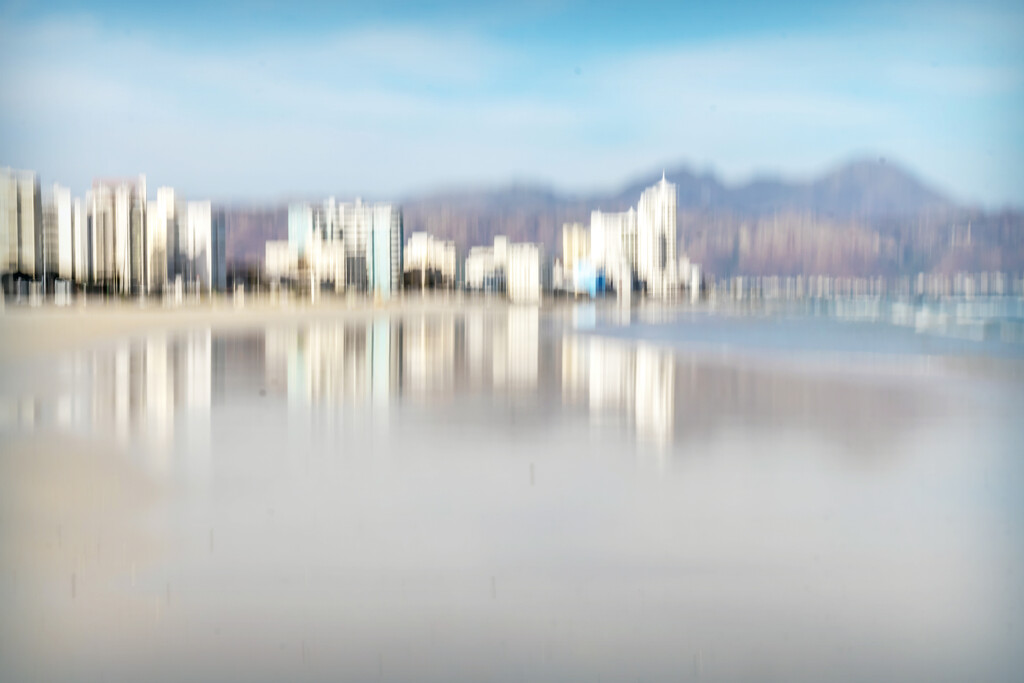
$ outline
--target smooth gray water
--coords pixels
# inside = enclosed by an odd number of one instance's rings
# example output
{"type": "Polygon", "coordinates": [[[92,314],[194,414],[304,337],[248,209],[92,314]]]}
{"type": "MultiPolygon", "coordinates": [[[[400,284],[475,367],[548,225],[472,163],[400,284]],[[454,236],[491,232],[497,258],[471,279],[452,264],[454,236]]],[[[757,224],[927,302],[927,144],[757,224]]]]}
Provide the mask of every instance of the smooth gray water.
{"type": "Polygon", "coordinates": [[[534,309],[499,309],[492,313],[418,315],[282,326],[230,334],[199,330],[129,339],[4,370],[0,518],[0,677],[4,680],[780,680],[1015,680],[1024,663],[1021,652],[1024,395],[1016,358],[996,357],[981,370],[926,349],[894,354],[858,341],[854,327],[830,328],[817,344],[774,342],[818,324],[774,318],[633,320],[623,326],[587,314],[545,315],[534,309]]]}

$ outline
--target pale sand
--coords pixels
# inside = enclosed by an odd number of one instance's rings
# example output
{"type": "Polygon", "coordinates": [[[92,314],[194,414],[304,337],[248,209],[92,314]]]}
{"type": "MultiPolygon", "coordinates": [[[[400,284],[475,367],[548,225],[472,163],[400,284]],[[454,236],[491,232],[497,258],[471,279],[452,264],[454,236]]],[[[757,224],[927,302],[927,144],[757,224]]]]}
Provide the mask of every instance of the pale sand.
{"type": "MultiPolygon", "coordinates": [[[[282,303],[248,297],[244,306],[235,306],[230,297],[222,296],[196,304],[168,306],[155,300],[147,302],[92,299],[67,307],[48,305],[37,308],[10,306],[0,310],[0,363],[40,357],[133,335],[203,328],[223,332],[257,330],[271,326],[323,322],[363,321],[381,315],[392,317],[447,315],[504,315],[514,305],[501,296],[458,293],[450,294],[410,294],[384,303],[363,296],[343,297],[326,296],[314,304],[296,297],[282,303]]],[[[930,354],[885,356],[871,353],[838,355],[833,351],[802,350],[792,353],[765,353],[759,349],[704,347],[699,346],[674,348],[709,361],[733,366],[776,367],[792,371],[833,374],[837,371],[895,376],[952,372],[1016,383],[1024,382],[1024,360],[1018,357],[996,357],[978,354],[934,355],[930,354]]],[[[729,317],[744,317],[743,311],[677,303],[641,301],[625,312],[625,323],[636,322],[651,323],[670,322],[674,315],[697,310],[729,317]]],[[[572,328],[572,312],[579,302],[570,299],[546,298],[539,307],[543,316],[564,322],[572,328]]],[[[623,312],[614,300],[581,303],[593,306],[612,321],[623,312]]]]}
{"type": "MultiPolygon", "coordinates": [[[[675,402],[691,411],[667,469],[653,449],[631,446],[632,434],[613,423],[595,424],[569,406],[542,430],[530,430],[472,394],[461,403],[395,413],[382,434],[367,420],[339,418],[340,431],[316,419],[334,411],[287,412],[281,395],[221,404],[207,454],[214,477],[192,477],[183,466],[160,478],[148,473],[136,450],[101,436],[86,437],[34,427],[0,441],[0,611],[0,675],[3,680],[397,680],[561,679],[632,678],[675,680],[691,670],[717,680],[749,680],[760,669],[791,680],[915,678],[1009,678],[1021,667],[1010,620],[1021,602],[1003,556],[1019,552],[1013,507],[992,498],[991,483],[1017,487],[1018,394],[963,392],[915,382],[900,394],[887,387],[765,372],[763,359],[747,359],[751,368],[722,373],[681,352],[675,402]]],[[[238,331],[273,325],[370,319],[377,315],[503,314],[510,309],[502,299],[416,299],[378,307],[366,301],[235,309],[228,303],[180,309],[103,304],[80,310],[9,308],[0,319],[0,359],[47,362],[49,352],[136,334],[195,326],[238,331]]],[[[179,460],[193,447],[176,433],[179,460]]],[[[558,317],[558,303],[542,313],[558,317]]]]}
{"type": "Polygon", "coordinates": [[[235,307],[229,298],[219,298],[212,301],[175,307],[153,302],[90,300],[86,303],[65,307],[46,306],[35,308],[8,306],[0,315],[0,360],[12,361],[76,348],[128,335],[202,327],[222,331],[256,329],[269,325],[331,320],[360,320],[383,314],[390,316],[502,312],[510,305],[506,300],[496,297],[454,295],[450,297],[414,295],[383,303],[364,298],[326,298],[315,304],[294,299],[287,303],[250,300],[242,307],[235,307]]]}

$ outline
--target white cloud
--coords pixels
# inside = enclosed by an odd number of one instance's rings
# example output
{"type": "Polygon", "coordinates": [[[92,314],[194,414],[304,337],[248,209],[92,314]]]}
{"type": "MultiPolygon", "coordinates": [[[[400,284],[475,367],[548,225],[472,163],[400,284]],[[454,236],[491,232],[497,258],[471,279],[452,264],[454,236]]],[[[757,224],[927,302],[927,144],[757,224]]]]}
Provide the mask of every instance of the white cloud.
{"type": "Polygon", "coordinates": [[[957,64],[946,66],[935,63],[908,62],[894,64],[891,70],[891,77],[894,83],[903,87],[949,96],[982,97],[1007,94],[1015,91],[1019,92],[1024,84],[1024,73],[1018,69],[981,65],[957,64]]]}
{"type": "Polygon", "coordinates": [[[1008,170],[1022,171],[1020,159],[998,161],[970,150],[1000,143],[1008,133],[977,117],[953,131],[928,108],[971,95],[984,113],[991,97],[1021,89],[1021,71],[1013,65],[979,62],[972,49],[947,50],[943,78],[933,79],[928,60],[938,47],[929,39],[910,44],[897,32],[723,41],[673,47],[620,49],[587,61],[578,77],[559,60],[464,30],[439,32],[417,27],[374,27],[324,34],[309,40],[286,38],[221,46],[175,42],[157,33],[115,34],[90,18],[56,19],[34,25],[0,27],[0,121],[10,133],[0,138],[2,161],[40,169],[48,178],[83,188],[94,174],[148,172],[155,183],[173,183],[216,196],[275,196],[287,192],[358,191],[380,195],[461,182],[498,182],[513,177],[535,177],[571,189],[611,186],[656,164],[709,161],[735,179],[768,166],[792,173],[820,169],[859,149],[877,149],[921,168],[971,197],[1024,199],[1006,178],[1008,170]],[[961,156],[950,156],[943,139],[958,133],[961,156]],[[934,149],[919,141],[934,138],[934,149]]]}

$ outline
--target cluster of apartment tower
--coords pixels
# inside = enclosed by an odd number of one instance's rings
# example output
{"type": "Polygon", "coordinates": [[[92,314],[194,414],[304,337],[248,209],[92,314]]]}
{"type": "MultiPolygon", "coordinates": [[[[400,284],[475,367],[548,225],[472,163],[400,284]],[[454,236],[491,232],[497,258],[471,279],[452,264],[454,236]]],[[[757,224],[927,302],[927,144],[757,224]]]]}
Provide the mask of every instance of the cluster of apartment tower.
{"type": "Polygon", "coordinates": [[[472,247],[461,273],[455,242],[438,239],[425,232],[415,232],[405,243],[402,211],[390,203],[341,203],[331,198],[319,204],[301,203],[290,204],[288,211],[288,240],[267,241],[265,248],[265,275],[271,283],[290,283],[317,292],[325,285],[337,292],[347,291],[366,292],[377,298],[388,299],[403,289],[454,289],[463,285],[470,290],[502,292],[515,302],[538,302],[547,282],[540,244],[510,242],[503,236],[495,237],[495,247],[472,247]]]}
{"type": "Polygon", "coordinates": [[[265,275],[271,283],[288,283],[318,291],[325,285],[337,291],[371,292],[375,297],[389,298],[402,289],[456,289],[504,294],[514,302],[538,302],[545,291],[596,296],[611,290],[628,299],[634,290],[662,298],[672,296],[685,287],[699,293],[700,271],[684,257],[677,262],[676,239],[677,187],[663,179],[643,192],[638,207],[621,213],[593,212],[589,231],[580,224],[566,224],[563,228],[563,260],[548,266],[542,244],[511,242],[505,235],[496,236],[491,246],[473,246],[461,265],[454,242],[440,240],[424,232],[415,232],[406,243],[401,209],[389,203],[339,203],[333,197],[319,204],[294,203],[288,209],[288,239],[265,243],[265,275]]]}
{"type": "MultiPolygon", "coordinates": [[[[593,211],[589,230],[577,223],[563,226],[563,258],[549,266],[541,244],[512,242],[505,236],[496,236],[492,246],[473,246],[462,263],[455,244],[418,231],[405,242],[402,210],[392,203],[337,202],[333,197],[319,203],[292,203],[288,209],[287,239],[265,243],[264,272],[267,282],[307,288],[314,298],[325,286],[337,292],[359,292],[387,300],[404,289],[456,289],[500,293],[517,302],[538,302],[545,291],[598,295],[609,290],[627,298],[634,290],[664,298],[699,280],[699,270],[676,256],[676,187],[663,179],[643,192],[638,207],[619,213],[593,211]]],[[[6,292],[32,288],[43,293],[79,290],[125,295],[199,294],[227,289],[225,216],[208,201],[182,201],[173,188],[159,187],[154,200],[148,199],[146,177],[96,181],[83,199],[72,197],[69,189],[56,184],[44,197],[36,173],[0,169],[0,270],[6,292]]]]}
{"type": "Polygon", "coordinates": [[[623,212],[592,211],[589,231],[580,222],[563,225],[563,260],[554,266],[553,285],[556,290],[593,296],[613,289],[621,299],[628,299],[633,291],[643,291],[649,296],[664,298],[675,296],[681,289],[689,289],[693,297],[700,294],[701,270],[685,256],[677,260],[676,230],[677,196],[675,184],[667,182],[663,174],[661,181],[643,191],[637,207],[623,212]]]}
{"type": "Polygon", "coordinates": [[[636,290],[657,298],[670,298],[686,287],[696,296],[700,290],[700,268],[692,265],[685,256],[677,261],[676,238],[677,195],[675,186],[663,179],[643,192],[637,208],[617,213],[593,211],[589,230],[580,223],[563,224],[562,255],[548,269],[541,244],[511,243],[505,236],[497,236],[492,246],[471,248],[465,263],[465,287],[470,290],[506,292],[512,301],[537,301],[542,291],[596,297],[613,290],[622,300],[628,301],[636,290]]]}
{"type": "Polygon", "coordinates": [[[68,292],[73,285],[80,289],[124,295],[161,295],[172,292],[207,292],[226,288],[225,226],[223,213],[212,209],[210,201],[182,201],[171,187],[158,188],[155,201],[148,199],[145,175],[134,179],[97,180],[83,198],[72,198],[70,189],[56,184],[44,197],[36,173],[0,168],[0,271],[6,291],[20,294],[23,290],[68,292]]]}
{"type": "Polygon", "coordinates": [[[403,285],[403,226],[401,209],[390,203],[337,202],[333,197],[319,204],[293,203],[288,207],[288,240],[268,241],[265,246],[264,274],[271,283],[286,281],[309,287],[315,294],[324,284],[332,286],[336,292],[350,291],[363,292],[386,299],[398,293],[403,285]]]}
{"type": "MultiPolygon", "coordinates": [[[[11,403],[6,420],[27,429],[54,428],[101,434],[125,447],[142,440],[138,463],[152,475],[207,479],[210,475],[211,409],[231,386],[230,377],[263,377],[263,386],[297,408],[338,405],[371,407],[375,416],[385,415],[395,395],[427,398],[450,397],[462,389],[511,396],[543,390],[600,418],[618,416],[634,426],[638,438],[663,442],[672,436],[677,387],[674,354],[651,347],[585,335],[569,335],[557,341],[543,334],[539,309],[532,306],[511,306],[501,312],[366,318],[362,320],[321,319],[306,325],[269,326],[258,339],[246,340],[214,334],[209,328],[123,339],[112,345],[81,350],[69,356],[66,362],[76,381],[61,384],[52,394],[30,396],[11,403]],[[181,448],[173,458],[169,446],[176,440],[181,448]]],[[[326,429],[339,414],[328,410],[318,418],[326,429]]],[[[700,394],[691,376],[684,397],[700,394]]]]}

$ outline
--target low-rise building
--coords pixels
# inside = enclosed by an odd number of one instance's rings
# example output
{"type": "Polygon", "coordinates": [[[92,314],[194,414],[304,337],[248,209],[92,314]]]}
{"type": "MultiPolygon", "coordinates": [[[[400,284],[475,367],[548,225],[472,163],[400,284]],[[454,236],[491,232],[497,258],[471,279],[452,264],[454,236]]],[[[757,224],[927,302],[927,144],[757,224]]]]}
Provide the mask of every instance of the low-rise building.
{"type": "Polygon", "coordinates": [[[507,280],[509,300],[518,303],[539,303],[544,283],[543,276],[543,249],[539,244],[527,243],[514,243],[508,245],[508,270],[507,280]]]}
{"type": "Polygon", "coordinates": [[[465,287],[469,290],[488,292],[505,292],[506,288],[505,273],[505,268],[507,257],[507,238],[503,236],[496,236],[494,246],[489,247],[483,246],[476,246],[471,248],[465,262],[465,287]]]}
{"type": "Polygon", "coordinates": [[[296,277],[298,272],[298,253],[287,240],[274,240],[265,242],[265,252],[264,271],[266,279],[270,281],[281,281],[296,277]]]}
{"type": "Polygon", "coordinates": [[[404,264],[405,286],[423,289],[430,288],[454,288],[457,280],[456,265],[457,254],[455,242],[438,240],[425,232],[413,233],[405,247],[404,256],[404,264]]]}

